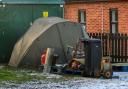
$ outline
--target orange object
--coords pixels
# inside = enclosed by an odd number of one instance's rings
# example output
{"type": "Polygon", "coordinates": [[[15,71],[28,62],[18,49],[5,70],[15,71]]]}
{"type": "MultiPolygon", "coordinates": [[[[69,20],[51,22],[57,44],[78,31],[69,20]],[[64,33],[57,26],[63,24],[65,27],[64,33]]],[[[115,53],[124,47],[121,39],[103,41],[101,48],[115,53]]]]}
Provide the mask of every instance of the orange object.
{"type": "Polygon", "coordinates": [[[78,69],[80,64],[78,61],[72,61],[71,68],[74,69],[78,69]]]}
{"type": "Polygon", "coordinates": [[[46,52],[44,52],[41,56],[41,65],[44,65],[46,60],[46,52]]]}

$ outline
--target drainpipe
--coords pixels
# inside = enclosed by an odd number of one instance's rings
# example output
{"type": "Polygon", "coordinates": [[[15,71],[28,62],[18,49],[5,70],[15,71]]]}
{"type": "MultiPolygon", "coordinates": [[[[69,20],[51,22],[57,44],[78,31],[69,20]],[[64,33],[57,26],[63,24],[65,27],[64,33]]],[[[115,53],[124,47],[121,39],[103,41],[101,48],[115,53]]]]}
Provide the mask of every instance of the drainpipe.
{"type": "MultiPolygon", "coordinates": [[[[102,53],[102,58],[103,56],[103,42],[102,44],[103,40],[104,27],[104,3],[100,3],[102,4],[102,8],[101,6],[102,10],[101,9],[102,14],[101,20],[102,19],[101,23],[102,21],[101,26],[102,24],[101,29],[101,41],[102,53]]],[[[109,38],[110,38],[108,33],[108,50],[109,48],[108,53],[109,58],[110,56],[110,47],[109,38]]]]}
{"type": "Polygon", "coordinates": [[[104,15],[103,4],[102,6],[102,29],[101,27],[102,33],[104,33],[104,15]]]}
{"type": "Polygon", "coordinates": [[[102,58],[103,56],[103,42],[102,44],[103,40],[102,35],[104,32],[104,12],[103,3],[101,3],[102,7],[101,5],[101,42],[102,54],[102,58]]]}

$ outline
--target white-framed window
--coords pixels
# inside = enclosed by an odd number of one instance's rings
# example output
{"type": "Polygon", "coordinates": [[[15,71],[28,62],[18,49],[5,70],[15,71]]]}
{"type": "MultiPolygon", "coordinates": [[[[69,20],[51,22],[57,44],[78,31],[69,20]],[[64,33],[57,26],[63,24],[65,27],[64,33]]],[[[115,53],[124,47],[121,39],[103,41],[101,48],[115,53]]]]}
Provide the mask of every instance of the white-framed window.
{"type": "Polygon", "coordinates": [[[110,9],[110,33],[118,33],[118,9],[112,9],[114,8],[110,9]]]}
{"type": "Polygon", "coordinates": [[[79,23],[84,24],[86,24],[86,11],[84,10],[78,10],[78,19],[79,23]]]}

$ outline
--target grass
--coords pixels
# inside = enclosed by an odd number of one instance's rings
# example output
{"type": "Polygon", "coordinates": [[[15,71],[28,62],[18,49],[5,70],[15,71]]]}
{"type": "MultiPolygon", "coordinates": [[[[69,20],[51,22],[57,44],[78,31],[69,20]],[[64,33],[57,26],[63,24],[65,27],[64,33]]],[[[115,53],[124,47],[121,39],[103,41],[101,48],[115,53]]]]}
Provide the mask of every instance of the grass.
{"type": "Polygon", "coordinates": [[[21,69],[17,68],[19,69],[13,68],[12,68],[5,66],[7,67],[0,68],[0,86],[2,84],[3,85],[1,81],[13,81],[13,83],[22,83],[27,81],[36,80],[41,80],[55,82],[59,82],[64,81],[71,80],[75,77],[79,77],[81,75],[69,75],[71,74],[66,75],[62,75],[62,77],[58,78],[54,77],[56,78],[47,78],[47,76],[45,76],[41,73],[37,72],[39,71],[34,70],[30,69],[32,70],[28,69],[21,69]]]}
{"type": "Polygon", "coordinates": [[[16,74],[13,72],[6,70],[0,70],[0,80],[15,80],[16,78],[16,74]]]}
{"type": "Polygon", "coordinates": [[[30,70],[18,69],[7,67],[3,67],[5,68],[1,68],[0,71],[0,81],[14,81],[19,82],[28,81],[34,79],[42,79],[40,77],[31,75],[29,74],[36,72],[34,70],[30,70]]]}

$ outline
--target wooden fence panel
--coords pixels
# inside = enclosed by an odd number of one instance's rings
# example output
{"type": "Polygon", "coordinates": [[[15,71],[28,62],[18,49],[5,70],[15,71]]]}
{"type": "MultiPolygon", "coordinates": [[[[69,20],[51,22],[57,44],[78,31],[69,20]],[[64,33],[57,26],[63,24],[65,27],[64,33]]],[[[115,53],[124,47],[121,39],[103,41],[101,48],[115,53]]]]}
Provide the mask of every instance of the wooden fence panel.
{"type": "Polygon", "coordinates": [[[88,33],[90,37],[101,39],[102,37],[102,48],[103,46],[102,52],[103,50],[103,56],[109,56],[109,54],[112,58],[111,62],[116,63],[124,63],[128,62],[128,34],[121,34],[117,33],[119,34],[115,34],[103,33],[104,34],[98,33],[88,33]]]}

